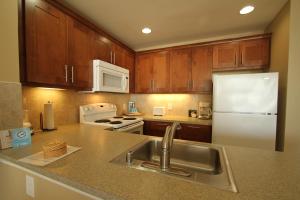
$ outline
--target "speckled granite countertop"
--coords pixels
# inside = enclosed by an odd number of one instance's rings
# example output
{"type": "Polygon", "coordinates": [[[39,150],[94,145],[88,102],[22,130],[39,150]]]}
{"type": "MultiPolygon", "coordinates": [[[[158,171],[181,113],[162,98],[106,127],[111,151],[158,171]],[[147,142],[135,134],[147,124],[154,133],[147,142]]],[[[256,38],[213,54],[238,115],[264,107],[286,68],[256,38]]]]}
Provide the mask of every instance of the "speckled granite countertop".
{"type": "Polygon", "coordinates": [[[146,115],[142,115],[143,119],[147,121],[160,121],[173,122],[173,121],[190,124],[207,125],[212,125],[212,120],[206,120],[195,118],[183,116],[170,115],[160,116],[146,115]]]}
{"type": "Polygon", "coordinates": [[[160,174],[131,169],[125,167],[110,163],[111,160],[134,145],[141,142],[147,138],[147,136],[123,133],[108,132],[97,126],[81,125],[78,124],[59,127],[58,131],[33,136],[33,144],[29,146],[19,149],[12,149],[0,151],[0,158],[11,162],[86,192],[104,199],[122,199],[139,200],[143,199],[156,200],[160,199],[181,200],[185,199],[198,200],[214,200],[218,199],[227,200],[237,199],[258,200],[275,200],[280,199],[284,200],[299,199],[300,195],[300,159],[299,155],[290,155],[283,153],[235,147],[226,147],[226,149],[239,192],[240,193],[234,193],[218,189],[202,184],[196,184],[160,174]],[[76,146],[82,146],[81,150],[49,165],[45,167],[37,167],[22,163],[16,160],[39,151],[40,151],[43,144],[56,138],[63,138],[68,144],[76,146]]]}

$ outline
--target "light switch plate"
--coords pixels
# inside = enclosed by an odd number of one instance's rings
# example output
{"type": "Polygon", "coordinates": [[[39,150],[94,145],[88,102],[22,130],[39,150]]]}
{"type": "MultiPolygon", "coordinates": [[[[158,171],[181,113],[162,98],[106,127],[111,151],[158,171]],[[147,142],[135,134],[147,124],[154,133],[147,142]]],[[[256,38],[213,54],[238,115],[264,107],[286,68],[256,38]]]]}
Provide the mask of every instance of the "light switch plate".
{"type": "Polygon", "coordinates": [[[34,198],[35,197],[34,186],[34,178],[32,176],[26,175],[26,194],[29,196],[34,198]]]}

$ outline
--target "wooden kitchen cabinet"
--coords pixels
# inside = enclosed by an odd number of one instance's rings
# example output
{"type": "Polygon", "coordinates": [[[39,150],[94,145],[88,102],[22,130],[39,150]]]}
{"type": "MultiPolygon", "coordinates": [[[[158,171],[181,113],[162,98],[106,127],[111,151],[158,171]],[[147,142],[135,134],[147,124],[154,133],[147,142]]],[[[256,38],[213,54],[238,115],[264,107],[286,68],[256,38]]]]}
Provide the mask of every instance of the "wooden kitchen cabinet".
{"type": "Polygon", "coordinates": [[[126,63],[126,50],[119,45],[115,43],[114,42],[112,46],[113,58],[113,64],[114,64],[121,67],[125,67],[126,63]]]}
{"type": "Polygon", "coordinates": [[[213,50],[213,68],[214,70],[230,69],[238,67],[239,57],[239,46],[238,42],[231,42],[227,43],[214,45],[213,50]]]}
{"type": "Polygon", "coordinates": [[[136,80],[135,87],[135,92],[138,93],[151,93],[152,91],[152,86],[153,62],[152,55],[150,54],[145,54],[141,55],[137,55],[136,58],[136,64],[135,71],[136,69],[135,78],[135,82],[136,80]]]}
{"type": "Polygon", "coordinates": [[[135,91],[135,55],[133,53],[129,53],[127,50],[125,57],[125,69],[126,67],[129,71],[129,87],[130,85],[129,89],[130,93],[134,93],[135,91]]]}
{"type": "MultiPolygon", "coordinates": [[[[181,129],[176,131],[174,139],[179,139],[193,141],[211,143],[212,133],[212,128],[211,126],[203,125],[189,124],[181,123],[181,129]]],[[[159,137],[164,137],[165,131],[167,127],[172,125],[172,122],[151,121],[144,121],[144,130],[143,128],[144,135],[147,135],[159,137]]]]}
{"type": "Polygon", "coordinates": [[[27,0],[26,3],[26,47],[27,63],[26,74],[27,82],[44,84],[49,85],[66,86],[67,71],[64,66],[67,64],[67,31],[66,27],[67,21],[67,16],[62,12],[44,1],[27,0]]]}
{"type": "Polygon", "coordinates": [[[169,92],[170,88],[170,77],[169,72],[170,74],[169,51],[160,51],[162,52],[157,52],[146,54],[136,55],[136,93],[165,93],[169,92]]]}
{"type": "Polygon", "coordinates": [[[238,67],[247,68],[265,68],[267,67],[269,63],[270,47],[270,42],[269,38],[260,38],[262,39],[257,39],[241,41],[240,44],[240,57],[241,55],[240,62],[240,66],[238,67]]]}
{"type": "Polygon", "coordinates": [[[111,41],[109,40],[105,37],[95,32],[92,33],[91,44],[91,48],[92,58],[93,60],[97,59],[105,61],[111,63],[112,61],[112,60],[111,41]]]}
{"type": "Polygon", "coordinates": [[[212,126],[203,125],[189,124],[181,124],[181,129],[177,131],[179,136],[179,139],[186,140],[202,142],[211,143],[212,135],[212,126]]]}
{"type": "Polygon", "coordinates": [[[183,49],[177,49],[171,50],[170,57],[170,70],[171,88],[171,92],[177,93],[184,92],[189,92],[191,88],[191,52],[192,52],[190,48],[187,48],[183,49]]]}
{"type": "Polygon", "coordinates": [[[67,25],[68,29],[68,69],[70,72],[69,81],[71,85],[75,86],[75,88],[84,90],[88,90],[92,88],[92,83],[93,79],[91,62],[93,58],[91,54],[91,48],[90,41],[92,37],[92,33],[88,27],[84,25],[69,16],[67,25]]]}
{"type": "MultiPolygon", "coordinates": [[[[171,126],[173,124],[170,122],[152,121],[144,121],[143,135],[147,135],[159,137],[164,137],[167,126],[171,126]]],[[[175,135],[176,140],[177,139],[179,138],[179,137],[177,133],[175,135]]]]}
{"type": "Polygon", "coordinates": [[[205,47],[196,47],[192,49],[192,59],[191,76],[192,84],[191,91],[194,92],[208,93],[212,91],[212,64],[213,60],[212,55],[212,47],[208,46],[203,46],[205,47]]]}

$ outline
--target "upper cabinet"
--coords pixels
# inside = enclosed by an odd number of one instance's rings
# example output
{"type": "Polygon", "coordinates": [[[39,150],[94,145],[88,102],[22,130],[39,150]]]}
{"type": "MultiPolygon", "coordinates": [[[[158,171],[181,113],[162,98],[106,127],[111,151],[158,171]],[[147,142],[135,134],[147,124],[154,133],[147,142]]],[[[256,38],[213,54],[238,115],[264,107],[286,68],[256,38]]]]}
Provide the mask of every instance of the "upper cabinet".
{"type": "Polygon", "coordinates": [[[201,47],[202,46],[198,47],[192,48],[192,59],[191,80],[191,91],[194,92],[208,93],[212,91],[212,67],[213,61],[212,56],[212,51],[213,51],[211,46],[205,46],[201,47]]]}
{"type": "Polygon", "coordinates": [[[91,88],[93,79],[91,63],[92,58],[90,41],[92,37],[92,33],[88,27],[68,16],[68,21],[67,25],[68,31],[68,61],[67,68],[70,72],[70,82],[74,87],[78,89],[87,90],[91,88]]]}
{"type": "Polygon", "coordinates": [[[117,41],[102,34],[102,32],[88,23],[79,16],[63,7],[56,1],[50,2],[39,0],[25,0],[25,9],[26,61],[25,69],[21,69],[23,78],[22,82],[29,84],[33,84],[41,86],[74,88],[80,90],[91,90],[93,81],[92,59],[98,59],[129,69],[130,75],[130,91],[134,92],[134,52],[117,41]]]}
{"type": "Polygon", "coordinates": [[[239,44],[236,42],[229,42],[231,43],[219,44],[214,46],[213,49],[213,68],[216,69],[222,70],[234,68],[238,66],[238,64],[239,44]]]}
{"type": "Polygon", "coordinates": [[[246,67],[255,68],[264,68],[268,67],[269,63],[270,49],[270,42],[269,38],[264,38],[260,39],[257,39],[241,41],[240,44],[240,56],[241,54],[240,63],[240,67],[243,67],[248,68],[246,67]]]}
{"type": "Polygon", "coordinates": [[[171,72],[170,76],[171,78],[171,91],[176,93],[187,92],[192,89],[191,88],[191,63],[192,61],[191,56],[191,52],[192,52],[190,48],[187,48],[183,49],[177,49],[171,50],[170,60],[171,72]]]}
{"type": "Polygon", "coordinates": [[[269,67],[270,49],[270,36],[265,37],[250,39],[244,39],[236,41],[219,44],[214,45],[213,50],[213,71],[223,71],[244,70],[261,69],[265,69],[269,67]]]}
{"type": "Polygon", "coordinates": [[[66,65],[67,63],[67,16],[59,10],[43,1],[26,1],[26,48],[27,62],[26,75],[28,83],[29,82],[47,84],[51,85],[66,86],[68,81],[66,65]]]}
{"type": "Polygon", "coordinates": [[[136,59],[136,65],[135,82],[136,80],[135,87],[135,93],[165,93],[169,92],[170,86],[169,88],[170,83],[169,72],[170,74],[169,51],[163,51],[159,52],[142,54],[137,54],[136,59]]]}

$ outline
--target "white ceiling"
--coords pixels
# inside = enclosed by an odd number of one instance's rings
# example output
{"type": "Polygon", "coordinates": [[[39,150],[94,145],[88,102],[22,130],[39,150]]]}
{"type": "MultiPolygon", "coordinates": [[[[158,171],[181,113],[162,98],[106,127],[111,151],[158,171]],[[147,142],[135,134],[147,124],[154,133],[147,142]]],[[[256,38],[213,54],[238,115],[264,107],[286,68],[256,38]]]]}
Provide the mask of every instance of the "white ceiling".
{"type": "Polygon", "coordinates": [[[133,49],[138,51],[173,44],[186,43],[190,43],[203,40],[209,38],[217,38],[221,36],[226,36],[262,32],[266,27],[274,18],[288,0],[90,0],[86,1],[80,0],[63,0],[67,5],[76,10],[82,15],[133,49]],[[238,11],[244,6],[249,4],[253,5],[256,7],[253,13],[241,16],[238,11]],[[141,33],[141,29],[148,25],[152,30],[152,34],[146,35],[141,33]]]}

